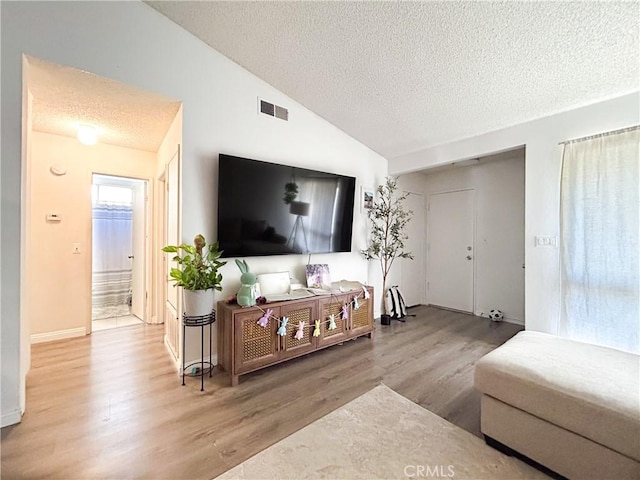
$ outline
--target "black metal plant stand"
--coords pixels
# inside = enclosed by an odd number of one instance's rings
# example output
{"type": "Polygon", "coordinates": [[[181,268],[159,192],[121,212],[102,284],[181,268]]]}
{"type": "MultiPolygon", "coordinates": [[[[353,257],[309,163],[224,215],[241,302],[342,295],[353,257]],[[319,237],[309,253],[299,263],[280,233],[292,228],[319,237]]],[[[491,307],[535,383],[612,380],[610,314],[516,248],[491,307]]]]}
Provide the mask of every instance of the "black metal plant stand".
{"type": "Polygon", "coordinates": [[[185,376],[192,377],[196,377],[200,376],[201,380],[201,391],[204,391],[204,376],[208,373],[211,378],[214,366],[211,361],[212,351],[212,333],[213,329],[212,325],[216,319],[216,313],[213,309],[210,314],[201,316],[191,316],[183,315],[182,356],[182,385],[185,386],[185,376]],[[201,357],[199,361],[192,362],[185,365],[185,353],[186,331],[187,327],[201,327],[201,357]],[[204,327],[210,324],[209,333],[209,361],[204,361],[204,327]],[[187,369],[192,369],[192,371],[187,373],[187,369]]]}

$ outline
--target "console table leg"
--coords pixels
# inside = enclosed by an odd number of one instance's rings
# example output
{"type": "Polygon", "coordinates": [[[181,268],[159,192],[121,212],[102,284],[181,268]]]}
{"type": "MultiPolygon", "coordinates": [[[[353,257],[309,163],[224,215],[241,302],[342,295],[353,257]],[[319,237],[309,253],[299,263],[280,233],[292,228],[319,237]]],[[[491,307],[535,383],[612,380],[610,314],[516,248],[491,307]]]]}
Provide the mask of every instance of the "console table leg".
{"type": "Polygon", "coordinates": [[[188,316],[183,313],[182,332],[182,385],[185,385],[185,376],[190,376],[195,377],[200,376],[201,386],[200,392],[204,392],[205,364],[209,370],[209,376],[212,377],[212,372],[213,366],[211,362],[212,352],[212,325],[216,319],[215,310],[212,310],[210,314],[197,316],[188,316]],[[186,326],[193,327],[200,327],[201,352],[200,361],[196,360],[187,365],[185,361],[186,355],[186,326]],[[209,327],[209,360],[205,361],[204,351],[205,345],[205,327],[209,327]],[[191,372],[186,374],[186,367],[192,368],[191,372]]]}
{"type": "Polygon", "coordinates": [[[238,385],[239,381],[239,376],[237,375],[231,375],[231,386],[233,387],[238,385]]]}
{"type": "Polygon", "coordinates": [[[185,343],[186,329],[183,320],[182,331],[183,329],[182,342],[182,350],[181,354],[182,366],[182,386],[185,386],[185,343]]]}

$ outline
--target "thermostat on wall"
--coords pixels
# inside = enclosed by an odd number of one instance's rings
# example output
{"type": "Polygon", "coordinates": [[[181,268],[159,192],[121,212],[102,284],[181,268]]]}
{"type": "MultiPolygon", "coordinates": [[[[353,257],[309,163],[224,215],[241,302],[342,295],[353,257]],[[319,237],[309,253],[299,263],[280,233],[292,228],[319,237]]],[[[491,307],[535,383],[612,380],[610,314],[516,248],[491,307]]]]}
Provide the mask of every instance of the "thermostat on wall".
{"type": "Polygon", "coordinates": [[[49,222],[60,222],[61,220],[61,215],[58,213],[48,213],[46,216],[46,220],[49,222]]]}

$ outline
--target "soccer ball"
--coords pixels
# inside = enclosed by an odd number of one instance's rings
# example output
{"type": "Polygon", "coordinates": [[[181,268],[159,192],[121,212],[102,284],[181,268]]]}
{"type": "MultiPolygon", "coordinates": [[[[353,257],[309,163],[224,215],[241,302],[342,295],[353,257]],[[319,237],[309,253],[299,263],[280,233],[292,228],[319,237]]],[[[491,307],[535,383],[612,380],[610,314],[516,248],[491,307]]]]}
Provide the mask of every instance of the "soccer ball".
{"type": "Polygon", "coordinates": [[[492,309],[489,313],[489,318],[493,321],[500,321],[502,320],[504,316],[502,312],[501,311],[496,309],[492,309]]]}

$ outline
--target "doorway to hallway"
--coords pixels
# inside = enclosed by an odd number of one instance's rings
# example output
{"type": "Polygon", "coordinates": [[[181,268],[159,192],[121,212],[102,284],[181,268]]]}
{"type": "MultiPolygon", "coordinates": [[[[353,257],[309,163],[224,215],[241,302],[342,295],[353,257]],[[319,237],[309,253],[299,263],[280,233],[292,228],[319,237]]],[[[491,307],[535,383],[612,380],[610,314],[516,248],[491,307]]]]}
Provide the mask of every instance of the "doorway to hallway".
{"type": "Polygon", "coordinates": [[[96,331],[143,323],[145,319],[144,303],[145,287],[145,263],[146,199],[147,181],[130,178],[94,174],[92,185],[92,330],[96,331]]]}

